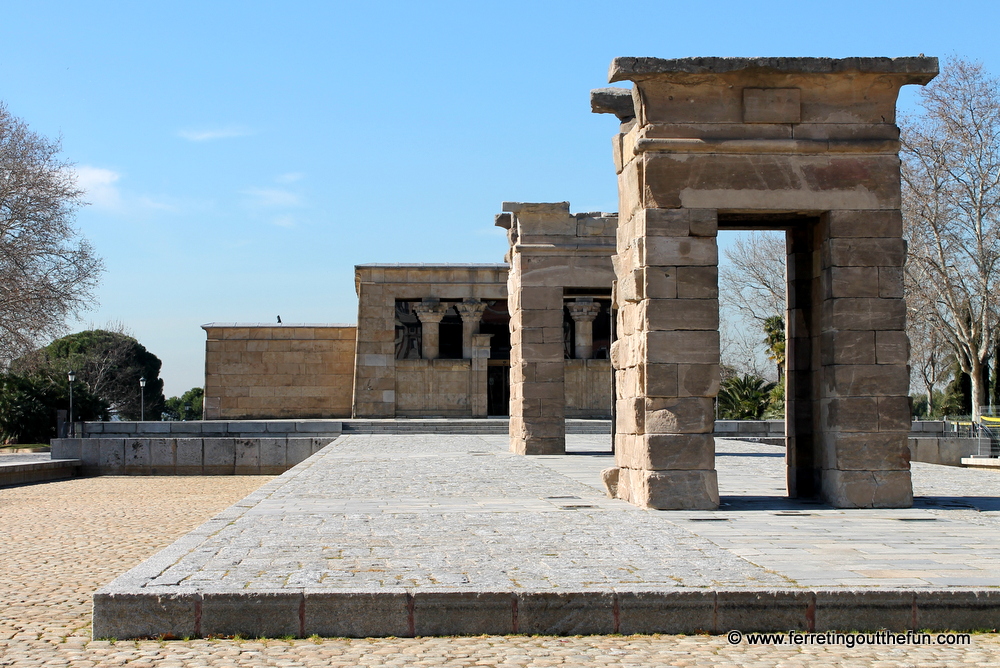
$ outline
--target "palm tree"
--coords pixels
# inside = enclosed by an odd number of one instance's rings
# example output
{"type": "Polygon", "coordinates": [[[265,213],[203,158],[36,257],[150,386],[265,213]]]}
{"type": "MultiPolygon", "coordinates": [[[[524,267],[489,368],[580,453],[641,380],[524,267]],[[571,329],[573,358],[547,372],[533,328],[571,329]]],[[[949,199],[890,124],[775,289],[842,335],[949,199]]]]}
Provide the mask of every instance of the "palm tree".
{"type": "Polygon", "coordinates": [[[769,358],[777,364],[778,383],[782,383],[784,376],[785,352],[786,347],[785,326],[783,317],[779,315],[766,318],[763,324],[763,328],[766,336],[765,341],[769,351],[769,358]]]}
{"type": "Polygon", "coordinates": [[[734,377],[723,382],[718,398],[721,419],[754,420],[761,419],[770,402],[771,391],[778,384],[769,382],[759,376],[747,374],[740,377],[734,377]]]}

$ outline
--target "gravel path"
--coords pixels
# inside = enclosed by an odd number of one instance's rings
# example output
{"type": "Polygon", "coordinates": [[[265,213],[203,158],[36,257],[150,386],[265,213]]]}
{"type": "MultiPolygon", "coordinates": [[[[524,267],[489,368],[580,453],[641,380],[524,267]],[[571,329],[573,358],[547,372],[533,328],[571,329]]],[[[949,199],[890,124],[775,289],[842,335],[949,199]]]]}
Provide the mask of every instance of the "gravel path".
{"type": "Polygon", "coordinates": [[[0,554],[5,575],[0,579],[0,666],[210,666],[214,667],[257,666],[674,666],[866,666],[1000,666],[1000,636],[976,635],[971,646],[872,647],[818,646],[806,647],[730,645],[724,636],[565,637],[516,637],[381,639],[372,640],[310,639],[285,641],[219,640],[112,642],[90,640],[90,603],[92,592],[269,480],[262,477],[85,478],[0,490],[0,554]]]}

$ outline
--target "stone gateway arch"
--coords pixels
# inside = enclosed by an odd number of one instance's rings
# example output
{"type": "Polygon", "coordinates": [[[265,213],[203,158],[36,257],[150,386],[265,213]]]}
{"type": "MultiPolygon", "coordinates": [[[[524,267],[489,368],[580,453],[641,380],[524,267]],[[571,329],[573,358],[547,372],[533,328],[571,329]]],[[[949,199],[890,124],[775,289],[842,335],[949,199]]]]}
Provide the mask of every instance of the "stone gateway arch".
{"type": "MultiPolygon", "coordinates": [[[[611,64],[610,82],[633,81],[634,89],[599,89],[591,95],[594,111],[617,114],[622,126],[613,143],[619,187],[619,220],[614,264],[617,337],[611,351],[616,384],[615,448],[618,498],[655,509],[714,509],[719,502],[714,456],[714,405],[720,378],[717,233],[719,229],[765,229],[786,231],[788,276],[786,426],[788,495],[818,499],[842,508],[909,507],[912,503],[907,436],[910,426],[908,353],[902,280],[905,254],[900,211],[899,131],[895,123],[896,98],[902,85],[928,83],[938,72],[937,58],[694,58],[688,59],[618,58],[611,64]]],[[[532,433],[530,418],[519,433],[532,433]]]]}

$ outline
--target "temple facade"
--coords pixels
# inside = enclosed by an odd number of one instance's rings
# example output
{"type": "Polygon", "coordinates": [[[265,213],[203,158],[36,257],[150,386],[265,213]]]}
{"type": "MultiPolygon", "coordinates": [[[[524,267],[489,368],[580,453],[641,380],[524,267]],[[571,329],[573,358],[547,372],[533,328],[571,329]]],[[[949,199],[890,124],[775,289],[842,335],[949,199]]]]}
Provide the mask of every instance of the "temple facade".
{"type": "Polygon", "coordinates": [[[506,264],[368,264],[355,266],[355,286],[358,297],[358,325],[211,323],[203,327],[206,331],[206,419],[462,417],[510,416],[519,425],[514,450],[534,453],[564,451],[564,418],[611,418],[611,292],[617,216],[600,213],[571,214],[564,203],[506,203],[494,223],[507,230],[510,246],[506,264]]]}

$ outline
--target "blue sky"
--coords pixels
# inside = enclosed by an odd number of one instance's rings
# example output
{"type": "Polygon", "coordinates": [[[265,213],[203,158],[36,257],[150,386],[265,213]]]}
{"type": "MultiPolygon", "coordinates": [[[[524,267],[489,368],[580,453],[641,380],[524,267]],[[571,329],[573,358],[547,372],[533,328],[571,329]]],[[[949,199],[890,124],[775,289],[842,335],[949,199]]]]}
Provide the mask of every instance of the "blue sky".
{"type": "MultiPolygon", "coordinates": [[[[607,68],[613,56],[846,56],[964,55],[1000,73],[1000,52],[995,39],[1000,2],[852,2],[421,2],[202,2],[163,3],[57,2],[8,3],[0,29],[0,100],[39,133],[62,137],[65,158],[76,164],[91,205],[80,212],[76,222],[107,262],[98,305],[70,329],[120,321],[161,360],[168,397],[203,383],[204,322],[219,321],[355,322],[354,264],[371,262],[501,262],[506,240],[491,224],[503,201],[570,201],[574,212],[618,209],[609,142],[618,125],[613,117],[589,113],[588,90],[606,85],[607,68]]],[[[903,108],[913,108],[913,91],[900,98],[903,108]]]]}

